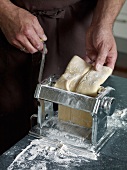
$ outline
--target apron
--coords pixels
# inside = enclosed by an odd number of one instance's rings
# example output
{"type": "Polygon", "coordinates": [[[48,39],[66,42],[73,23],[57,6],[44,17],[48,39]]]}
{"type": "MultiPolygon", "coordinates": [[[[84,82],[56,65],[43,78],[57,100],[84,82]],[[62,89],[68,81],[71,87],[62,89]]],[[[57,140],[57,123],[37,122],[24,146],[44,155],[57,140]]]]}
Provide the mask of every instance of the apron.
{"type": "MultiPolygon", "coordinates": [[[[32,114],[37,112],[37,103],[33,96],[34,96],[35,89],[38,82],[38,78],[40,66],[41,58],[41,53],[27,54],[12,46],[8,43],[6,39],[1,30],[0,31],[0,136],[1,134],[0,146],[6,145],[5,148],[9,147],[26,134],[28,133],[29,128],[29,121],[32,114]],[[8,128],[9,128],[11,132],[9,136],[7,134],[9,133],[8,128]],[[9,144],[6,142],[9,141],[9,144]]],[[[83,58],[85,55],[85,33],[91,22],[92,12],[98,0],[32,0],[11,0],[14,4],[29,11],[37,17],[48,39],[46,42],[48,53],[46,57],[44,69],[43,79],[50,76],[54,74],[61,75],[64,71],[68,63],[74,55],[78,55],[83,58]]],[[[1,147],[0,150],[1,153],[1,147]]]]}

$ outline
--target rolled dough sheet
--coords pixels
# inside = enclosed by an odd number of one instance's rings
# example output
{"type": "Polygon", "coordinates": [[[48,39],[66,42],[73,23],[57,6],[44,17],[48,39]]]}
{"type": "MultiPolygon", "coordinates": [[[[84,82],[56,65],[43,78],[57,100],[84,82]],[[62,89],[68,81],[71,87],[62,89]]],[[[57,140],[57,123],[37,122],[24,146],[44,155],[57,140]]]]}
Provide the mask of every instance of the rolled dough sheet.
{"type": "Polygon", "coordinates": [[[69,63],[65,71],[65,72],[56,83],[55,86],[55,87],[70,91],[75,91],[76,89],[76,87],[78,83],[84,75],[85,73],[89,71],[91,67],[89,63],[88,65],[84,60],[77,56],[74,56],[70,62],[69,63]]]}
{"type": "Polygon", "coordinates": [[[84,111],[79,110],[68,107],[61,105],[59,105],[58,108],[58,116],[59,120],[70,122],[71,122],[75,124],[89,128],[91,128],[92,124],[92,118],[91,114],[84,111]]]}
{"type": "Polygon", "coordinates": [[[62,105],[58,105],[58,118],[59,120],[68,121],[66,122],[71,121],[71,109],[72,108],[68,107],[62,105]]]}
{"type": "Polygon", "coordinates": [[[78,84],[77,89],[76,87],[76,92],[79,93],[84,94],[90,96],[96,96],[98,91],[100,87],[111,74],[112,73],[112,69],[108,67],[105,66],[104,65],[100,71],[95,71],[92,67],[90,71],[88,71],[80,81],[78,84]]]}
{"type": "Polygon", "coordinates": [[[92,117],[90,113],[83,111],[75,109],[70,108],[72,109],[70,109],[71,115],[70,113],[71,117],[70,121],[75,124],[77,124],[81,126],[88,127],[86,128],[91,128],[92,126],[92,117]]]}

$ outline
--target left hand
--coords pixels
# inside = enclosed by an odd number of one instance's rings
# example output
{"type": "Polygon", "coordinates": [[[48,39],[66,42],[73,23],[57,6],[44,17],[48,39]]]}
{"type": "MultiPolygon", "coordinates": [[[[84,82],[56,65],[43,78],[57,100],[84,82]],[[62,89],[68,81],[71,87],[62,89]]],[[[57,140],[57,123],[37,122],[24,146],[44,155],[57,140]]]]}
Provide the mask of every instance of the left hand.
{"type": "Polygon", "coordinates": [[[0,23],[0,27],[5,36],[10,44],[23,51],[32,54],[38,51],[42,51],[43,47],[43,43],[42,42],[47,40],[47,38],[44,33],[44,31],[39,22],[37,18],[32,14],[26,10],[11,4],[5,14],[4,14],[0,23]]]}
{"type": "Polygon", "coordinates": [[[114,37],[112,31],[112,27],[108,25],[104,26],[106,25],[100,26],[102,25],[98,25],[96,26],[90,26],[87,32],[86,37],[86,53],[85,60],[90,63],[94,66],[95,70],[100,70],[103,65],[105,65],[113,69],[114,69],[115,64],[117,57],[117,49],[114,37]]]}

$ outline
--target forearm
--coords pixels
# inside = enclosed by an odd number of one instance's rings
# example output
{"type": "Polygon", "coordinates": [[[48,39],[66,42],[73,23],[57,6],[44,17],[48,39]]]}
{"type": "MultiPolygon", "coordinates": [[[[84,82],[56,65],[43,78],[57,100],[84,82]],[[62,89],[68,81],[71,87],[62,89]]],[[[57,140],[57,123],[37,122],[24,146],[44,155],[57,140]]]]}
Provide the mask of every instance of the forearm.
{"type": "Polygon", "coordinates": [[[98,2],[93,15],[93,19],[91,24],[94,25],[111,25],[111,27],[112,27],[115,20],[125,1],[126,0],[98,0],[98,2]]]}

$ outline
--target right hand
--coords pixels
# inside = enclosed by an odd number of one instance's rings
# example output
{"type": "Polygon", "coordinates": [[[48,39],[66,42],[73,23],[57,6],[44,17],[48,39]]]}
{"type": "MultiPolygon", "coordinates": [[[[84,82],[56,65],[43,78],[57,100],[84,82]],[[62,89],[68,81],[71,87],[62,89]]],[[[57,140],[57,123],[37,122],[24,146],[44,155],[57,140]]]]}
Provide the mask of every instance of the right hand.
{"type": "Polygon", "coordinates": [[[43,29],[39,23],[37,17],[33,15],[29,12],[23,9],[16,6],[11,10],[11,14],[10,12],[5,13],[0,26],[2,31],[10,44],[25,52],[30,53],[34,53],[38,51],[39,50],[40,52],[43,48],[43,44],[42,41],[46,41],[47,39],[47,38],[44,33],[43,29]]]}
{"type": "Polygon", "coordinates": [[[117,57],[117,49],[116,44],[112,31],[112,25],[110,24],[111,25],[105,24],[107,25],[102,24],[104,25],[91,25],[88,30],[86,36],[86,47],[87,55],[85,56],[85,60],[90,63],[94,66],[95,70],[100,70],[104,64],[105,66],[112,68],[110,69],[114,69],[115,64],[117,57]]]}

